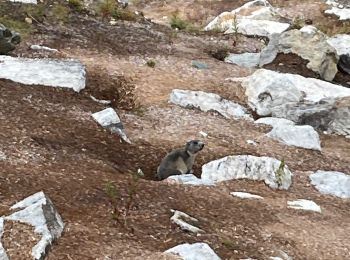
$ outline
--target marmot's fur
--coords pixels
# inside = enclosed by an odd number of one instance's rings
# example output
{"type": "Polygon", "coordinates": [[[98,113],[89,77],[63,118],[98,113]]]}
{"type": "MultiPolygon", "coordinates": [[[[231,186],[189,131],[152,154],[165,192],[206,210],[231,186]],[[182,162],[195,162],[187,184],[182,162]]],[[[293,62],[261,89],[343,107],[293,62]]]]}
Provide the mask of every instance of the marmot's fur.
{"type": "Polygon", "coordinates": [[[176,175],[187,174],[192,173],[192,166],[193,168],[195,158],[198,152],[202,150],[204,146],[204,143],[198,140],[193,140],[186,143],[185,147],[174,150],[165,156],[161,162],[157,170],[157,175],[156,175],[159,180],[163,180],[172,175],[176,175]]]}

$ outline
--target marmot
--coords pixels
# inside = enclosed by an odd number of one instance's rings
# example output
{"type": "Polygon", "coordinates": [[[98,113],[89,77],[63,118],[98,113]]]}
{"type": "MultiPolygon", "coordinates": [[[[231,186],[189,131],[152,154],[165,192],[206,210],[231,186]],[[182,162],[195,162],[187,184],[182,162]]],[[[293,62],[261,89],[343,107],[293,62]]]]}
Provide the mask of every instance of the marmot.
{"type": "Polygon", "coordinates": [[[200,151],[204,148],[204,143],[198,140],[192,140],[186,143],[185,147],[174,150],[165,156],[161,162],[157,170],[157,174],[156,175],[159,180],[163,180],[172,175],[188,174],[193,172],[192,169],[196,155],[200,151]]]}

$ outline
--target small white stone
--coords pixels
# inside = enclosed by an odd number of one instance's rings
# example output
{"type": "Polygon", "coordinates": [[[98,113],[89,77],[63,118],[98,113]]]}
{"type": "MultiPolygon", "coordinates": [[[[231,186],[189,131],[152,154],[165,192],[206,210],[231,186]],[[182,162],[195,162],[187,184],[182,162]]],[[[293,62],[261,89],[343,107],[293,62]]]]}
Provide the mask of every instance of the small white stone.
{"type": "Polygon", "coordinates": [[[321,209],[319,205],[318,205],[314,202],[310,200],[300,199],[299,199],[295,201],[289,201],[287,202],[288,206],[288,208],[299,209],[301,210],[312,211],[316,212],[321,213],[321,209]]]}
{"type": "Polygon", "coordinates": [[[221,258],[217,256],[217,254],[212,250],[208,244],[204,243],[198,243],[190,244],[186,243],[174,247],[165,251],[165,253],[172,254],[179,256],[184,260],[221,260],[221,258]]]}
{"type": "Polygon", "coordinates": [[[262,199],[264,198],[258,195],[253,194],[244,192],[231,192],[230,194],[233,196],[238,197],[244,199],[262,199]]]}

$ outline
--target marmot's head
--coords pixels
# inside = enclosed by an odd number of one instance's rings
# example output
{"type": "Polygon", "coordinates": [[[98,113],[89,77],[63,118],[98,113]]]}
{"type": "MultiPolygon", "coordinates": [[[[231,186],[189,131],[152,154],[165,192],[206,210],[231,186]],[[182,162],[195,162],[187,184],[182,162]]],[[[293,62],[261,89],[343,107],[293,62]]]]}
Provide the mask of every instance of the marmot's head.
{"type": "Polygon", "coordinates": [[[190,153],[191,154],[195,154],[200,151],[204,148],[204,143],[198,140],[192,140],[186,143],[186,151],[190,153]]]}

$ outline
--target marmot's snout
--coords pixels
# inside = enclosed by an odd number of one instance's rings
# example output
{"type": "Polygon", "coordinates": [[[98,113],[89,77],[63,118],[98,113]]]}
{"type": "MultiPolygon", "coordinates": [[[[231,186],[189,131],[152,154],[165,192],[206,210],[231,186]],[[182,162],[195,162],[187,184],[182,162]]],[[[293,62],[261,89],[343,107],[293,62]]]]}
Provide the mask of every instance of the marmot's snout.
{"type": "Polygon", "coordinates": [[[193,140],[188,142],[186,147],[188,152],[193,153],[191,154],[195,154],[200,151],[204,148],[204,143],[198,140],[193,140]]]}

